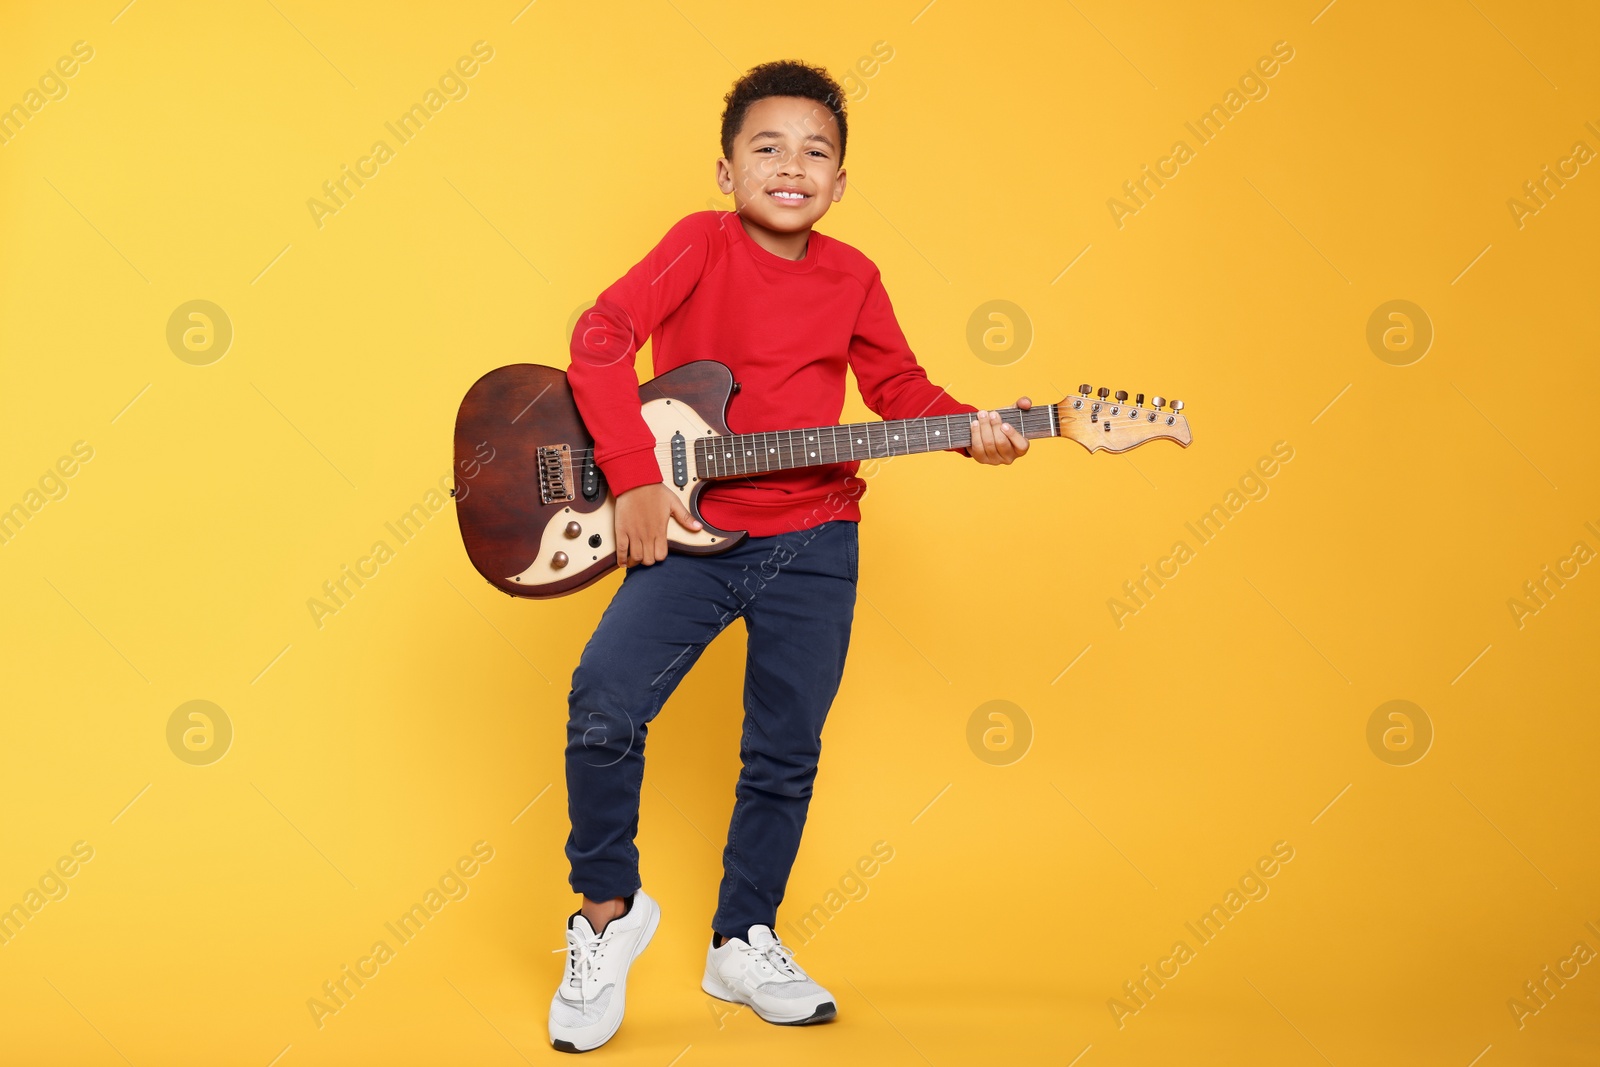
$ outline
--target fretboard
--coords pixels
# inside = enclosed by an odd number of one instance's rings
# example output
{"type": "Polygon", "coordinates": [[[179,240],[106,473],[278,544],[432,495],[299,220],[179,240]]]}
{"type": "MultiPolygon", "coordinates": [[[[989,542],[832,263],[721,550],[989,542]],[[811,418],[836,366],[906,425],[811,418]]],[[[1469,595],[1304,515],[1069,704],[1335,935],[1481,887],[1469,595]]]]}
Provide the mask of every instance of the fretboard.
{"type": "MultiPolygon", "coordinates": [[[[695,441],[695,467],[700,478],[713,479],[753,475],[780,470],[872,459],[970,446],[971,412],[948,415],[700,438],[695,441]]],[[[997,410],[1002,418],[1029,439],[1059,435],[1054,405],[1041,405],[1024,412],[1014,407],[997,410]]]]}

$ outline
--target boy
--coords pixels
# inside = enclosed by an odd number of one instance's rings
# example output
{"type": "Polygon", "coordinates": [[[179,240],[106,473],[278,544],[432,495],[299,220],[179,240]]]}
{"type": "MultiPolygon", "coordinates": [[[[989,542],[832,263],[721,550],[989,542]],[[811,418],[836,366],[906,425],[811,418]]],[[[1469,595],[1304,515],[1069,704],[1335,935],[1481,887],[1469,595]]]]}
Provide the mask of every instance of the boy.
{"type": "Polygon", "coordinates": [[[857,575],[858,463],[819,466],[713,483],[700,498],[708,522],[752,535],[735,549],[711,557],[667,553],[667,523],[699,526],[664,485],[652,437],[641,416],[634,356],[645,337],[653,337],[655,374],[698,358],[723,361],[741,386],[726,412],[730,429],[741,433],[835,424],[842,411],[845,367],[851,367],[867,405],[885,419],[972,412],[970,456],[982,463],[1008,464],[1028,450],[1026,438],[997,415],[959,403],[928,381],[900,330],[876,269],[860,252],[811,228],[845,192],[846,113],[841,88],[825,71],[790,61],[753,67],[727,95],[715,179],[737,211],[692,213],[583,315],[572,337],[569,382],[615,500],[618,563],[629,568],[572,676],[566,756],[571,832],[565,849],[582,906],[568,919],[565,975],[551,1003],[549,1033],[557,1050],[583,1052],[609,1041],[622,1021],[628,968],[655,933],[661,909],[640,887],[636,836],[647,726],[708,643],[735,617],[745,618],[748,635],[742,763],[702,988],[713,997],[749,1005],[767,1022],[799,1026],[835,1016],[834,997],[799,968],[772,929],[800,841],[820,752],[820,733],[841,678],[852,621],[857,575]]]}

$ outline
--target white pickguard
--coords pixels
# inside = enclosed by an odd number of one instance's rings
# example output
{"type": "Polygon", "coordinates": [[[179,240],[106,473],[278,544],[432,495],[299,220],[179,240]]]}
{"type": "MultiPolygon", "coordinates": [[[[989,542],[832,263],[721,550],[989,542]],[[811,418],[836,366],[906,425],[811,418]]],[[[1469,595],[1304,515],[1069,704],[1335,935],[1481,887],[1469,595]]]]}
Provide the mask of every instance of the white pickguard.
{"type": "MultiPolygon", "coordinates": [[[[510,578],[514,582],[535,587],[554,583],[582,572],[616,552],[615,527],[615,498],[610,492],[598,508],[586,514],[568,506],[552,516],[542,533],[538,556],[520,573],[510,578]],[[557,552],[568,556],[565,566],[558,568],[553,565],[557,552]],[[576,536],[568,536],[566,527],[575,520],[581,527],[576,536]],[[598,546],[591,546],[588,538],[597,533],[602,537],[598,546]]],[[[662,472],[663,484],[686,505],[698,479],[694,472],[693,441],[716,433],[692,408],[680,401],[656,399],[642,405],[642,414],[658,443],[656,457],[662,472]],[[681,488],[673,484],[670,450],[667,445],[673,434],[681,431],[688,442],[691,472],[689,482],[681,488]]],[[[724,539],[705,530],[690,532],[669,516],[667,534],[669,542],[687,545],[714,545],[724,539]]]]}

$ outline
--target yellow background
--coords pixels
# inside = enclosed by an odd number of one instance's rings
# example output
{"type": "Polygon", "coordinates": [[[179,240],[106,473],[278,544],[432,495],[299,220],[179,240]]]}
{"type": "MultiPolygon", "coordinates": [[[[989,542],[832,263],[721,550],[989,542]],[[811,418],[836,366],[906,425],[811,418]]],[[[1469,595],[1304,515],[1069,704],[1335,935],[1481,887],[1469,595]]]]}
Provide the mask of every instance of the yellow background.
{"type": "Polygon", "coordinates": [[[821,225],[880,264],[903,326],[934,380],[979,406],[1057,397],[1084,382],[1183,398],[1196,442],[1112,456],[1046,440],[1018,467],[990,470],[943,455],[894,461],[870,481],[854,646],[780,928],[813,907],[881,840],[894,856],[798,953],[841,1004],[835,1025],[784,1031],[711,1002],[698,987],[736,771],[742,648],[737,627],[713,646],[653,729],[639,845],[665,924],[634,972],[627,1022],[597,1063],[1205,1063],[1513,1065],[1593,1062],[1600,1013],[1600,965],[1589,963],[1520,1028],[1506,1003],[1600,927],[1594,658],[1600,576],[1592,562],[1520,627],[1507,602],[1581,540],[1597,551],[1595,246],[1600,178],[1592,162],[1520,229],[1506,203],[1600,124],[1592,6],[1506,3],[985,4],[717,5],[702,2],[377,4],[106,2],[3,7],[0,103],[16,102],[80,39],[95,54],[0,152],[0,507],[18,503],[78,440],[95,454],[0,550],[5,660],[0,906],[19,901],[78,840],[95,854],[0,952],[1,1060],[25,1064],[505,1064],[553,1061],[545,1030],[569,894],[562,758],[567,678],[615,582],[548,604],[501,597],[470,570],[448,506],[402,547],[384,529],[447,475],[455,405],[480,373],[511,361],[564,363],[567,322],[682,215],[711,205],[721,95],[754,62],[798,56],[842,73],[884,41],[894,56],[853,87],[848,193],[821,225]],[[320,1030],[306,1003],[480,840],[495,857],[320,1030]],[[481,39],[494,58],[321,229],[305,205],[481,39]],[[1121,1028],[1107,1006],[1280,840],[1295,850],[1269,887],[1121,1028]],[[1393,367],[1367,347],[1367,318],[1395,298],[1424,308],[1436,337],[1419,363],[1393,367]],[[196,367],[167,347],[168,317],[195,298],[223,307],[235,333],[224,359],[196,367]],[[167,720],[190,699],[218,704],[235,731],[224,759],[194,767],[168,749],[167,720]],[[1395,767],[1368,748],[1368,718],[1395,698],[1423,708],[1435,737],[1422,761],[1395,767]],[[968,317],[996,298],[1024,308],[1035,337],[1000,367],[968,349],[968,317]],[[1280,40],[1295,54],[1210,145],[1184,131],[1280,40]],[[1281,440],[1295,453],[1209,545],[1185,531],[1281,440]],[[396,557],[319,630],[306,601],[382,538],[396,557]],[[1182,137],[1197,155],[1119,229],[1106,202],[1182,137]],[[1032,741],[987,763],[967,740],[975,709],[1010,700],[1032,741]],[[1195,556],[1120,629],[1107,602],[1181,539],[1195,556]]]}

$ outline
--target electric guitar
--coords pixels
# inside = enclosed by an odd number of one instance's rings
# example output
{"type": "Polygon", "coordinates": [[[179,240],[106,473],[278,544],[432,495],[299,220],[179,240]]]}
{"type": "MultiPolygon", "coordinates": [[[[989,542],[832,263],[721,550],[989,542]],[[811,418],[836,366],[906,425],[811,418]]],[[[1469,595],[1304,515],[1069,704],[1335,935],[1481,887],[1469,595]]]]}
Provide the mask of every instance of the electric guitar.
{"type": "MultiPolygon", "coordinates": [[[[614,499],[594,458],[594,441],[584,427],[563,370],[535,364],[517,364],[490,371],[470,388],[459,409],[454,438],[456,511],[467,554],[480,574],[497,588],[513,596],[551,599],[589,586],[616,567],[614,499]]],[[[704,359],[683,365],[639,386],[642,416],[656,437],[655,453],[666,485],[703,526],[694,532],[668,518],[669,550],[703,556],[732,549],[749,535],[710,526],[698,509],[699,496],[712,481],[798,468],[969,446],[970,418],[964,414],[739,434],[732,433],[724,422],[728,403],[739,387],[726,364],[704,359]]],[[[1001,416],[1027,438],[1066,437],[1094,451],[1122,452],[1160,437],[1187,447],[1192,440],[1181,402],[1137,396],[1082,386],[1078,396],[1027,410],[999,409],[1001,416]]]]}

